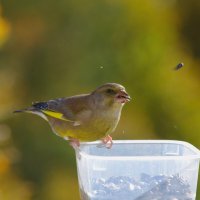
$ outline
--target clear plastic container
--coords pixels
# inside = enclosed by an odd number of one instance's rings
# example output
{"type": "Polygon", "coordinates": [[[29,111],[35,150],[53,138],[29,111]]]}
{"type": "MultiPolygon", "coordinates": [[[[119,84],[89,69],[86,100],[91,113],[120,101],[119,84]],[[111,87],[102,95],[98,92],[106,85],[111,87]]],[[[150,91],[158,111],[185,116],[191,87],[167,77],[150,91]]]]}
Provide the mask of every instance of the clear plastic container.
{"type": "Polygon", "coordinates": [[[97,147],[98,142],[82,143],[79,149],[76,150],[76,154],[77,166],[80,190],[82,200],[162,200],[195,200],[198,176],[198,172],[200,155],[200,151],[189,143],[178,141],[154,140],[128,140],[130,141],[122,140],[120,141],[115,141],[111,149],[97,147]]]}

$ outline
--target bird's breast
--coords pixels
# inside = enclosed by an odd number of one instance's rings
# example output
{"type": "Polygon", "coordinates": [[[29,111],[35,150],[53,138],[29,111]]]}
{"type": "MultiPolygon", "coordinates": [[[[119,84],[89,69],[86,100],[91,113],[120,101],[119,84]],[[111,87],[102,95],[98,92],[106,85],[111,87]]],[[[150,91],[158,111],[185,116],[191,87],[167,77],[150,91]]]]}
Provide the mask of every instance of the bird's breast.
{"type": "Polygon", "coordinates": [[[118,110],[114,112],[112,110],[108,110],[102,111],[102,110],[98,112],[98,110],[93,117],[93,119],[91,121],[93,124],[94,129],[97,131],[104,132],[102,133],[108,134],[112,132],[113,132],[117,125],[119,121],[121,113],[121,110],[118,110]]]}

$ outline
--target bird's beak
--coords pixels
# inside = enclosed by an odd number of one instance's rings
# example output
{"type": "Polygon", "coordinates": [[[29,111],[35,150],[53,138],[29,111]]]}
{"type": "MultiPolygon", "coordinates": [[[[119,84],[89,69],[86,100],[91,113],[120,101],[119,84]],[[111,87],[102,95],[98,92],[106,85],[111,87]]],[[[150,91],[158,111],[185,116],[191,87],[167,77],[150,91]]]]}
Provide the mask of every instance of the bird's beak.
{"type": "Polygon", "coordinates": [[[131,98],[125,90],[120,90],[116,96],[116,97],[118,100],[119,101],[122,103],[125,103],[130,101],[131,99],[131,98]]]}

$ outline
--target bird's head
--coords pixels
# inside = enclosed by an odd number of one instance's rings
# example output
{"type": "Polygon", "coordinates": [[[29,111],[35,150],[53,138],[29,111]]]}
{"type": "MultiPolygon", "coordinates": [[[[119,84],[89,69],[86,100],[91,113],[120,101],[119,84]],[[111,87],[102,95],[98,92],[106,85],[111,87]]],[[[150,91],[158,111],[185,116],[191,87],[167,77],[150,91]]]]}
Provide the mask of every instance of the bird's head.
{"type": "Polygon", "coordinates": [[[93,90],[92,94],[95,98],[95,99],[99,104],[104,105],[114,105],[119,106],[123,105],[129,101],[130,101],[131,98],[130,97],[123,86],[119,84],[115,83],[107,83],[99,87],[94,91],[93,90]]]}

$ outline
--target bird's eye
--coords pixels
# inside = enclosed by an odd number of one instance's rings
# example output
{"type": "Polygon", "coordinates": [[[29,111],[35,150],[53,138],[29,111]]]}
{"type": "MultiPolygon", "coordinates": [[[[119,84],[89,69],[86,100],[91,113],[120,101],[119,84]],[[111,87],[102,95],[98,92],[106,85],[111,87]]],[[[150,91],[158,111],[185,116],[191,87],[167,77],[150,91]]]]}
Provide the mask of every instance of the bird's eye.
{"type": "Polygon", "coordinates": [[[116,94],[116,92],[112,89],[108,89],[107,88],[106,93],[111,94],[116,94]]]}

